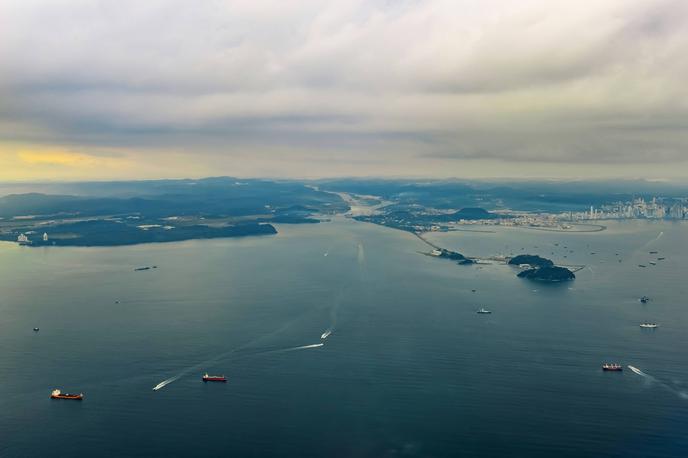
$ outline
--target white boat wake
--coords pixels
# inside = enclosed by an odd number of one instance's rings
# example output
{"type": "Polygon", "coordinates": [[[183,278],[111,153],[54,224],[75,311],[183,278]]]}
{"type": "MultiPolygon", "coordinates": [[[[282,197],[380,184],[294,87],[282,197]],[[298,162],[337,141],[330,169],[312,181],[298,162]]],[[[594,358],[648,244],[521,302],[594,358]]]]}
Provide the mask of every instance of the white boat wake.
{"type": "MultiPolygon", "coordinates": [[[[157,391],[161,389],[193,371],[212,363],[215,363],[231,356],[231,354],[236,353],[237,349],[224,354],[185,369],[180,373],[157,384],[153,389],[153,391],[157,391]]],[[[293,347],[260,351],[259,352],[243,355],[240,357],[256,356],[274,353],[282,353],[315,348],[322,347],[325,343],[317,343],[315,344],[304,345],[293,347]]]]}
{"type": "Polygon", "coordinates": [[[653,243],[659,240],[664,235],[664,231],[660,231],[658,235],[654,238],[649,241],[641,247],[641,249],[645,249],[653,243]]]}
{"type": "Polygon", "coordinates": [[[183,375],[184,374],[181,374],[163,381],[156,385],[153,389],[154,392],[163,388],[167,385],[175,381],[183,375]]]}
{"type": "Polygon", "coordinates": [[[336,330],[337,324],[338,312],[345,294],[347,287],[342,287],[340,291],[336,294],[333,300],[329,315],[330,321],[329,327],[321,334],[321,340],[325,340],[336,330]]]}
{"type": "Polygon", "coordinates": [[[651,383],[656,383],[672,393],[676,395],[682,399],[688,400],[688,392],[682,391],[675,388],[668,384],[661,381],[637,368],[631,365],[627,367],[636,374],[643,377],[651,383]]]}
{"type": "Polygon", "coordinates": [[[324,346],[324,343],[317,343],[315,344],[311,344],[293,347],[261,351],[260,352],[251,354],[250,356],[254,356],[270,354],[283,353],[296,351],[301,350],[316,348],[324,346]]]}
{"type": "Polygon", "coordinates": [[[591,279],[594,279],[595,278],[595,274],[594,270],[592,266],[588,266],[587,268],[590,272],[591,276],[591,279]]]}
{"type": "MultiPolygon", "coordinates": [[[[317,348],[322,347],[324,342],[334,331],[337,325],[337,315],[344,295],[345,287],[335,295],[332,307],[330,309],[330,326],[320,336],[321,342],[319,343],[279,349],[263,350],[247,354],[238,354],[239,351],[249,349],[254,346],[259,342],[275,336],[301,319],[301,317],[297,317],[271,333],[261,336],[233,349],[219,355],[215,357],[185,369],[176,375],[161,382],[156,385],[152,390],[157,391],[161,389],[193,371],[225,359],[232,357],[240,358],[249,357],[274,353],[282,353],[317,348]]],[[[357,243],[357,262],[359,266],[359,270],[364,271],[366,260],[364,247],[362,243],[357,243]]],[[[329,249],[322,255],[326,257],[330,254],[331,249],[329,249]]]]}
{"type": "Polygon", "coordinates": [[[312,344],[295,347],[285,349],[281,350],[277,350],[274,352],[286,352],[300,350],[307,349],[316,348],[324,346],[324,343],[315,343],[317,344],[312,344]]]}

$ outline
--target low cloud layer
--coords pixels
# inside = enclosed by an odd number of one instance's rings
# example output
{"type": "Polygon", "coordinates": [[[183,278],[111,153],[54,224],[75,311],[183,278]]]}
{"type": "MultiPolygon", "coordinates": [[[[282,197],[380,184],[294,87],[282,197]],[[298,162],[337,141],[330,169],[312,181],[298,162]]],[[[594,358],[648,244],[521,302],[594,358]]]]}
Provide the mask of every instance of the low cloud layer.
{"type": "Polygon", "coordinates": [[[11,0],[0,3],[0,163],[0,178],[47,177],[183,176],[189,174],[316,176],[349,175],[508,176],[621,176],[688,177],[688,96],[685,82],[688,78],[688,4],[684,0],[571,2],[554,0],[386,1],[161,1],[11,0]]]}

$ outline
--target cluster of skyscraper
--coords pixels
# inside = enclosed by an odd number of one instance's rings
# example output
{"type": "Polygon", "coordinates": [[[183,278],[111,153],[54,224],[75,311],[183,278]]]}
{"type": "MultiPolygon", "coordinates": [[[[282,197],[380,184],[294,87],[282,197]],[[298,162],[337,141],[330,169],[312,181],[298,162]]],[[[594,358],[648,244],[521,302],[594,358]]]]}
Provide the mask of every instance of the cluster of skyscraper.
{"type": "Polygon", "coordinates": [[[602,206],[598,209],[591,206],[589,212],[580,213],[576,214],[577,219],[613,219],[636,218],[659,219],[688,219],[688,199],[684,198],[680,199],[672,198],[670,199],[654,197],[648,202],[641,198],[637,198],[630,202],[620,202],[602,206]]]}

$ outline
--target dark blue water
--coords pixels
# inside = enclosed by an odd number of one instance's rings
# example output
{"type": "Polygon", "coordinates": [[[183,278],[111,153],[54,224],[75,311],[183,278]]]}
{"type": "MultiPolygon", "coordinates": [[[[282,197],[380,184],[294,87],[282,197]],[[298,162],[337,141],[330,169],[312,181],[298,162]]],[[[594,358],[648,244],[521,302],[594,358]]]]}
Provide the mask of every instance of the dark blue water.
{"type": "Polygon", "coordinates": [[[485,233],[432,234],[432,241],[471,255],[535,252],[562,262],[587,265],[573,284],[548,286],[517,279],[509,266],[462,266],[418,254],[428,248],[410,234],[346,220],[317,225],[281,226],[276,237],[217,240],[115,248],[21,248],[9,243],[0,245],[0,453],[9,456],[364,456],[684,457],[688,450],[688,314],[686,310],[688,251],[687,225],[643,222],[612,224],[606,232],[586,234],[563,234],[514,229],[485,233]],[[602,373],[599,365],[607,360],[637,366],[649,375],[602,373]],[[50,401],[51,389],[85,393],[84,402],[50,401]],[[204,371],[227,374],[228,384],[204,384],[199,378],[204,371]],[[328,327],[334,330],[322,347],[290,350],[319,342],[328,327]],[[661,324],[655,332],[642,331],[637,325],[646,319],[661,324]],[[489,317],[474,314],[481,305],[494,311],[489,317]],[[134,267],[155,264],[158,269],[134,273],[134,267]],[[156,383],[177,377],[173,382],[154,393],[156,383]],[[659,255],[668,258],[651,268],[648,262],[659,255]],[[654,299],[644,306],[637,301],[643,293],[654,299]]]}

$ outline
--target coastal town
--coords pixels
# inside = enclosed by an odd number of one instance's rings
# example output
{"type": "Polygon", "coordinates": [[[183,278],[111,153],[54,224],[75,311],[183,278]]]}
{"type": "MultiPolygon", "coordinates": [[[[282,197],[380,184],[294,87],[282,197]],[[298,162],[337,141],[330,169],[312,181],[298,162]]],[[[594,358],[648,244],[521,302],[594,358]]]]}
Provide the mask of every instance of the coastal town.
{"type": "Polygon", "coordinates": [[[606,229],[602,223],[606,220],[640,219],[659,220],[688,220],[688,198],[670,199],[659,197],[649,199],[637,198],[631,201],[592,206],[585,210],[560,212],[528,211],[505,209],[487,211],[480,208],[467,208],[454,213],[421,207],[407,208],[402,211],[393,207],[392,211],[384,207],[378,208],[376,212],[357,216],[358,219],[414,232],[430,232],[459,230],[486,231],[493,226],[511,227],[568,232],[597,232],[606,229]]]}

